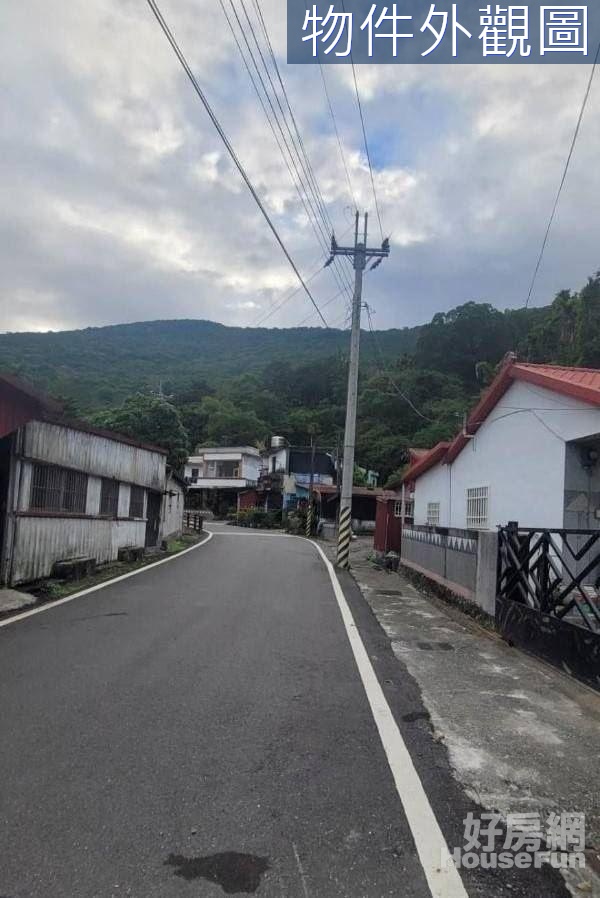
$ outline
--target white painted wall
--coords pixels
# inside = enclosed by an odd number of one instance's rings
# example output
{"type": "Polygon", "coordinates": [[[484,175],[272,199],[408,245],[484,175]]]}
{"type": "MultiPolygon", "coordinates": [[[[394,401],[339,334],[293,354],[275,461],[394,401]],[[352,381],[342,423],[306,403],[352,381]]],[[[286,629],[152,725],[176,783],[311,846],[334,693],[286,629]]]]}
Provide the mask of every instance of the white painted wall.
{"type": "Polygon", "coordinates": [[[492,529],[515,519],[521,526],[563,528],[565,475],[565,441],[600,434],[600,410],[585,403],[521,381],[515,381],[473,438],[451,465],[439,464],[417,480],[415,488],[415,524],[426,524],[428,502],[440,501],[440,526],[466,528],[466,489],[474,487],[489,486],[488,528],[492,529]]]}

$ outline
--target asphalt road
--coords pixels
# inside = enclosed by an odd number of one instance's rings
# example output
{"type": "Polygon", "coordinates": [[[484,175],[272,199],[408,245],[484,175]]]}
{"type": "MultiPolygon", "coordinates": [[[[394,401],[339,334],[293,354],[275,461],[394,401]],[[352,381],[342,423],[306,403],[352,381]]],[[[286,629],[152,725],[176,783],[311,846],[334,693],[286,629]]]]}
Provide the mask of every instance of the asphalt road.
{"type": "MultiPolygon", "coordinates": [[[[184,556],[88,595],[0,629],[0,898],[196,898],[247,893],[280,898],[427,898],[431,895],[326,570],[315,548],[303,540],[227,530],[184,556]]],[[[462,818],[471,805],[452,778],[443,750],[419,722],[419,691],[390,653],[383,634],[347,578],[341,579],[365,646],[395,714],[405,730],[410,751],[447,839],[458,838],[462,818]]],[[[564,895],[557,878],[515,880],[465,878],[469,896],[564,895]]]]}

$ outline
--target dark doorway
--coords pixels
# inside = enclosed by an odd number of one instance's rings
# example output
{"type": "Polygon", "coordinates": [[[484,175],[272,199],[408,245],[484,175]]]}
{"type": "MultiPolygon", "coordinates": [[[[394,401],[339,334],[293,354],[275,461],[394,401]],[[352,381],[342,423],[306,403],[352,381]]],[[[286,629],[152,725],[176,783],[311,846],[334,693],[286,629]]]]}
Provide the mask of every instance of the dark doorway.
{"type": "Polygon", "coordinates": [[[147,498],[147,517],[145,547],[155,547],[158,543],[160,524],[160,517],[162,498],[159,493],[148,491],[147,498]]]}

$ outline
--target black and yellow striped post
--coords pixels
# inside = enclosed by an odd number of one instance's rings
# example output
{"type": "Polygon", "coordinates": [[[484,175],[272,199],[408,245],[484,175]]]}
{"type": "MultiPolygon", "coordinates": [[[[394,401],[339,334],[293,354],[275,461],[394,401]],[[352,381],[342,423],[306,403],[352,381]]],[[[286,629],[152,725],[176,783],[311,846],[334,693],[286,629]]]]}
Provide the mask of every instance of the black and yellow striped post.
{"type": "Polygon", "coordinates": [[[340,509],[339,527],[338,534],[337,565],[343,569],[349,569],[349,558],[351,538],[352,534],[351,529],[351,507],[346,506],[340,509]]]}
{"type": "Polygon", "coordinates": [[[352,259],[355,276],[354,291],[352,305],[352,321],[348,375],[348,383],[344,440],[342,481],[338,530],[338,540],[337,563],[340,568],[348,570],[351,539],[351,521],[358,387],[360,339],[360,323],[362,304],[362,292],[363,274],[367,261],[374,259],[372,268],[378,266],[389,254],[389,238],[382,240],[381,248],[376,249],[367,247],[368,213],[364,214],[364,229],[361,242],[359,238],[359,226],[360,216],[357,210],[355,220],[355,231],[354,246],[339,246],[333,235],[331,247],[331,258],[327,264],[331,264],[336,256],[344,256],[352,259]]]}
{"type": "Polygon", "coordinates": [[[306,528],[305,532],[307,538],[311,538],[312,534],[313,526],[313,508],[312,497],[311,497],[308,505],[306,519],[306,528]]]}

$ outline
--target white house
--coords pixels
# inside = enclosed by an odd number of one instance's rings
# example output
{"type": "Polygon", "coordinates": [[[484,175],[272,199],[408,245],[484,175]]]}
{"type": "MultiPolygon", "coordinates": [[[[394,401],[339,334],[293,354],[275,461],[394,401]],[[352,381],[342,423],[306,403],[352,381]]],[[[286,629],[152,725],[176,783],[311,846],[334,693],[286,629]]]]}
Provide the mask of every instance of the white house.
{"type": "Polygon", "coordinates": [[[463,430],[448,444],[440,444],[410,467],[404,478],[405,483],[414,482],[414,524],[466,529],[492,529],[516,520],[522,527],[596,529],[600,527],[600,370],[519,363],[511,356],[470,415],[463,430]]]}
{"type": "Polygon", "coordinates": [[[215,510],[229,506],[237,506],[237,496],[241,491],[256,487],[263,463],[259,450],[250,446],[242,447],[225,447],[199,448],[193,456],[189,457],[185,467],[185,478],[191,503],[199,507],[210,507],[215,510]]]}

